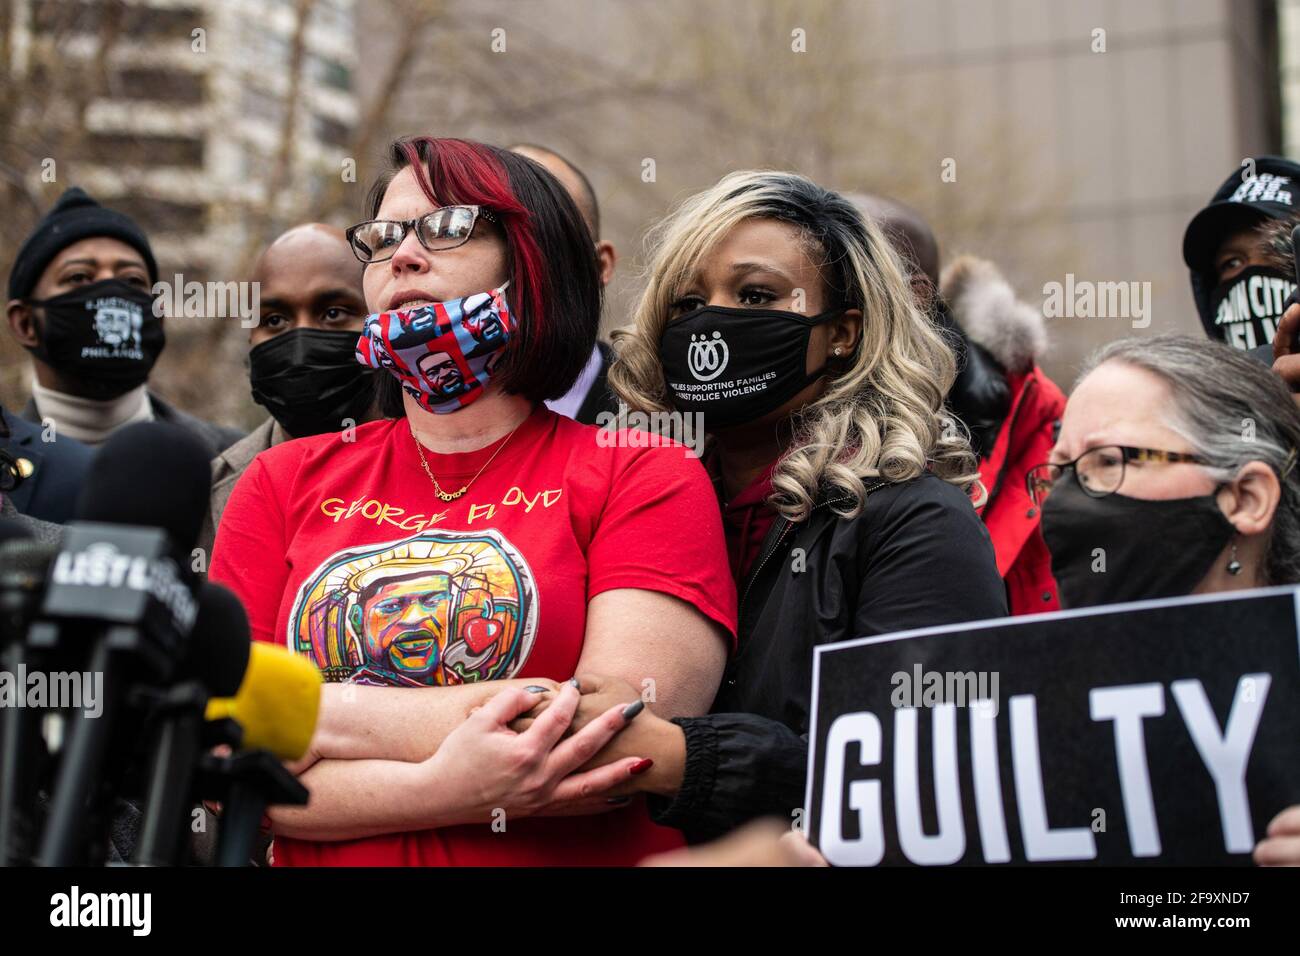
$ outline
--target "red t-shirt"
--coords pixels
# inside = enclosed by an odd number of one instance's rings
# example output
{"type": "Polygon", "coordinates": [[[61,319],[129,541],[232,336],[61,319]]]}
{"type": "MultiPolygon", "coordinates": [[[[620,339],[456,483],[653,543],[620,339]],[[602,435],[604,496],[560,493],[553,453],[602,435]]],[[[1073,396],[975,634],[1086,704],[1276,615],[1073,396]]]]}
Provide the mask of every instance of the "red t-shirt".
{"type": "MultiPolygon", "coordinates": [[[[616,588],[650,589],[684,599],[734,635],[737,607],[716,499],[702,466],[680,447],[600,447],[598,431],[538,406],[507,443],[464,454],[442,455],[425,450],[425,458],[444,491],[455,492],[501,449],[463,497],[449,503],[436,498],[405,419],[373,422],[357,428],[353,443],[330,434],[283,443],[258,455],[238,482],[221,517],[209,576],[233,589],[245,603],[254,639],[283,644],[315,661],[328,680],[403,686],[434,686],[490,679],[539,676],[561,681],[573,676],[584,641],[587,602],[597,593],[616,588]]],[[[276,838],[276,863],[292,865],[499,865],[632,864],[648,853],[682,844],[677,831],[654,826],[638,804],[595,816],[510,820],[503,834],[486,823],[331,843],[276,838]]],[[[641,433],[619,433],[624,446],[641,433]]]]}

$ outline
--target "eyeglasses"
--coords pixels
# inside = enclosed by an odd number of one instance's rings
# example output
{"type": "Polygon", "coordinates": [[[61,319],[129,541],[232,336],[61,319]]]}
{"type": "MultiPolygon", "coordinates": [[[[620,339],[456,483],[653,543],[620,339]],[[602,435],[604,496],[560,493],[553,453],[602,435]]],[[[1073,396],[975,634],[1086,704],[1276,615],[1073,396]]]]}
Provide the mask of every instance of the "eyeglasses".
{"type": "Polygon", "coordinates": [[[1055,484],[1068,469],[1074,469],[1080,487],[1090,496],[1100,498],[1116,492],[1123,482],[1126,465],[1129,461],[1208,464],[1202,457],[1192,454],[1116,445],[1108,445],[1090,449],[1072,461],[1060,464],[1045,463],[1030,469],[1026,476],[1028,493],[1034,506],[1042,507],[1055,484]]]}
{"type": "Polygon", "coordinates": [[[345,233],[355,257],[366,264],[390,260],[412,227],[420,244],[430,252],[446,251],[462,245],[470,238],[479,217],[491,222],[498,222],[498,218],[493,212],[476,205],[444,206],[420,217],[409,220],[372,220],[352,226],[345,233]]]}

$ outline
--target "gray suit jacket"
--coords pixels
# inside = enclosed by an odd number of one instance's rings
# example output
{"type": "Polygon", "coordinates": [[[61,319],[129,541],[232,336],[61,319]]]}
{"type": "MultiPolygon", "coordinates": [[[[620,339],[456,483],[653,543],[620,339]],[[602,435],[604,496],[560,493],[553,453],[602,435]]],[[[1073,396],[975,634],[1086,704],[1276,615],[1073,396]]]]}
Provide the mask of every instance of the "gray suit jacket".
{"type": "Polygon", "coordinates": [[[209,564],[221,515],[238,480],[257,455],[271,447],[289,439],[287,434],[274,418],[269,418],[249,434],[220,453],[212,460],[212,489],[209,507],[195,547],[202,548],[209,564]]]}

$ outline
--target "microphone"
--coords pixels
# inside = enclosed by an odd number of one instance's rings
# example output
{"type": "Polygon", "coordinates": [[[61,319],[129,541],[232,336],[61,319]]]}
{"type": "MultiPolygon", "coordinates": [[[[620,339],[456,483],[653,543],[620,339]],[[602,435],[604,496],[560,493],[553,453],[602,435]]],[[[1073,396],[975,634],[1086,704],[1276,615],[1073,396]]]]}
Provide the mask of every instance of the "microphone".
{"type": "Polygon", "coordinates": [[[236,694],[246,677],[252,652],[249,622],[242,602],[228,587],[205,580],[198,590],[199,612],[186,654],[177,667],[177,681],[200,681],[209,698],[224,698],[236,694]]]}
{"type": "Polygon", "coordinates": [[[202,746],[204,711],[210,694],[232,694],[239,686],[250,657],[249,625],[243,606],[232,591],[209,581],[200,587],[197,597],[199,607],[186,658],[177,666],[177,681],[167,692],[159,707],[144,803],[142,830],[132,859],[135,864],[154,866],[179,865],[193,783],[202,746]]]}
{"type": "Polygon", "coordinates": [[[43,591],[47,569],[58,549],[54,545],[37,542],[23,525],[6,519],[0,519],[0,649],[23,639],[30,622],[36,614],[43,591]]]}
{"type": "Polygon", "coordinates": [[[282,761],[294,761],[305,755],[312,738],[319,713],[321,678],[318,669],[304,658],[277,645],[254,643],[249,654],[247,670],[235,696],[208,701],[206,716],[209,721],[231,718],[242,727],[242,749],[268,751],[282,761]]]}
{"type": "Polygon", "coordinates": [[[102,815],[115,788],[101,774],[106,765],[116,774],[140,735],[142,716],[140,691],[167,685],[185,650],[198,611],[185,563],[202,523],[210,492],[210,468],[207,449],[182,427],[146,421],[117,430],[92,459],[73,521],[67,525],[63,545],[52,566],[41,612],[60,624],[60,648],[72,632],[89,631],[88,670],[103,679],[102,711],[96,719],[75,711],[70,723],[38,856],[41,865],[64,866],[85,861],[100,849],[85,845],[86,833],[102,839],[102,815]]]}
{"type": "MultiPolygon", "coordinates": [[[[26,688],[26,674],[29,669],[45,671],[49,653],[30,646],[25,637],[42,599],[47,570],[58,548],[32,539],[23,525],[0,519],[0,670],[8,673],[21,694],[26,688]]],[[[39,784],[46,770],[49,757],[40,729],[42,713],[26,706],[0,707],[0,866],[28,864],[36,826],[35,811],[39,784]]]]}
{"type": "Polygon", "coordinates": [[[116,430],[94,456],[79,495],[75,515],[77,520],[162,529],[173,546],[172,558],[181,566],[187,566],[191,550],[200,533],[207,512],[211,491],[211,465],[208,450],[183,427],[159,422],[141,422],[116,430]]]}

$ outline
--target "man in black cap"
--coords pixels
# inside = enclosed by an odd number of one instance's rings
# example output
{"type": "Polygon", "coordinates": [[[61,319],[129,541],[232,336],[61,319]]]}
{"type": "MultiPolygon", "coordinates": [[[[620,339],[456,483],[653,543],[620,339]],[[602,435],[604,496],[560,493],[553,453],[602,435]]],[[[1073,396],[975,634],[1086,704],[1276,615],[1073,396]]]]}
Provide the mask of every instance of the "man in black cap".
{"type": "Polygon", "coordinates": [[[33,355],[33,397],[21,415],[32,422],[54,421],[54,432],[96,446],[119,427],[140,420],[168,421],[188,429],[215,455],[243,436],[239,431],[210,424],[174,408],[147,390],[147,378],[165,343],[161,317],[155,314],[153,289],[158,270],[146,235],[130,217],[102,206],[75,186],[65,192],[20,247],[10,274],[7,313],[11,329],[20,344],[33,355]]]}
{"type": "Polygon", "coordinates": [[[1184,235],[1183,255],[1190,272],[1193,295],[1202,322],[1209,337],[1250,352],[1261,361],[1273,364],[1272,343],[1288,297],[1295,287],[1294,271],[1280,268],[1267,246],[1263,227],[1278,220],[1300,220],[1300,165],[1279,157],[1265,156],[1247,159],[1216,191],[1209,204],[1191,220],[1184,235]]]}

